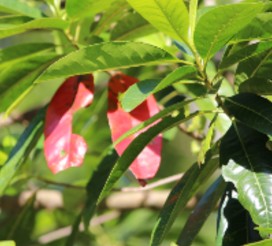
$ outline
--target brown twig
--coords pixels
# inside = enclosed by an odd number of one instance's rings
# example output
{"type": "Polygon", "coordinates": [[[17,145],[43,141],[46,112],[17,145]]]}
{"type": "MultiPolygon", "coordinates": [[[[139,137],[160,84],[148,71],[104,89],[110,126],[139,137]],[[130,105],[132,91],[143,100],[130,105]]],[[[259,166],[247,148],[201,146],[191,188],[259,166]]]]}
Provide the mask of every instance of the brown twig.
{"type": "Polygon", "coordinates": [[[152,183],[147,185],[144,187],[126,187],[121,189],[122,192],[134,192],[145,191],[153,189],[160,186],[174,182],[180,179],[184,175],[182,174],[178,174],[164,178],[152,183]]]}
{"type": "Polygon", "coordinates": [[[194,132],[191,132],[187,131],[187,129],[183,126],[185,125],[179,125],[178,127],[180,131],[181,131],[188,136],[194,139],[194,140],[201,141],[205,138],[204,137],[199,135],[194,132]]]}

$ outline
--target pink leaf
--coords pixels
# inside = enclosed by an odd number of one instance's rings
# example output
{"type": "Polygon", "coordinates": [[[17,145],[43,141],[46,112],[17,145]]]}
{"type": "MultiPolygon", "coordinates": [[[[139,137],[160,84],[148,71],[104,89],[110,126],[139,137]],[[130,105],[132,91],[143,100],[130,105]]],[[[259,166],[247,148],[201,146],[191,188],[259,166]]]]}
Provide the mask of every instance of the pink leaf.
{"type": "MultiPolygon", "coordinates": [[[[122,109],[118,100],[118,94],[127,90],[129,86],[139,81],[135,78],[120,73],[113,76],[109,82],[108,105],[108,110],[107,115],[111,131],[112,141],[115,141],[126,132],[135,126],[151,117],[160,111],[155,99],[153,96],[149,96],[146,101],[145,101],[131,112],[126,112],[122,109]]],[[[130,167],[130,169],[136,178],[143,183],[145,179],[149,179],[154,177],[159,168],[161,158],[162,140],[162,136],[158,135],[148,144],[133,162],[130,167]]],[[[120,156],[128,146],[133,140],[133,139],[146,130],[145,129],[125,139],[116,145],[116,151],[120,156]]]]}
{"type": "Polygon", "coordinates": [[[94,91],[93,75],[88,75],[86,76],[75,76],[67,79],[56,92],[48,106],[46,114],[44,132],[45,138],[44,147],[44,151],[48,166],[53,173],[56,173],[70,167],[80,166],[82,164],[87,148],[85,140],[80,136],[72,133],[72,125],[73,113],[81,108],[89,106],[92,103],[94,91]]]}

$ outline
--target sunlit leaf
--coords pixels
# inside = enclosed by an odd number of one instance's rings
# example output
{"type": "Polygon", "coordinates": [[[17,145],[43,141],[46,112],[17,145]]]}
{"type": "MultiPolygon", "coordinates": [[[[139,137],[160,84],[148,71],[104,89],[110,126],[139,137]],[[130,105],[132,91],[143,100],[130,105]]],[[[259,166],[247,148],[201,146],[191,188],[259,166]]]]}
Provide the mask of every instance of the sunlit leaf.
{"type": "Polygon", "coordinates": [[[86,107],[91,104],[93,98],[94,88],[93,75],[87,76],[75,76],[66,80],[57,91],[50,102],[46,114],[44,132],[45,137],[44,146],[44,151],[48,166],[54,174],[70,167],[80,166],[82,163],[87,149],[87,145],[84,139],[80,136],[72,133],[72,122],[73,114],[81,108],[86,107]]]}
{"type": "Polygon", "coordinates": [[[211,147],[212,146],[212,142],[215,129],[216,120],[218,115],[215,115],[215,116],[211,122],[209,126],[209,128],[206,135],[204,140],[203,140],[201,144],[201,148],[198,155],[198,163],[200,164],[204,163],[206,154],[211,147]]]}
{"type": "Polygon", "coordinates": [[[108,42],[90,46],[71,53],[61,59],[48,68],[46,72],[41,76],[40,80],[45,80],[57,78],[66,77],[73,75],[90,73],[96,71],[101,71],[125,68],[130,67],[135,67],[145,65],[153,65],[170,62],[178,62],[178,60],[164,50],[155,46],[147,44],[134,42],[108,42]]]}
{"type": "Polygon", "coordinates": [[[183,40],[187,41],[188,37],[188,32],[189,18],[188,11],[183,1],[184,0],[170,0],[172,1],[164,0],[151,0],[147,1],[143,0],[128,0],[129,4],[140,14],[149,22],[156,28],[161,31],[173,38],[179,40],[183,40]]]}
{"type": "Polygon", "coordinates": [[[8,240],[10,241],[0,241],[0,246],[16,246],[16,245],[15,241],[8,240]]]}
{"type": "Polygon", "coordinates": [[[41,19],[36,19],[25,23],[20,25],[14,25],[14,27],[12,27],[1,29],[0,36],[0,38],[5,38],[14,35],[22,33],[30,30],[37,29],[63,29],[67,28],[69,23],[65,21],[58,18],[39,18],[41,19]]]}
{"type": "Polygon", "coordinates": [[[264,40],[271,39],[272,35],[272,15],[271,11],[266,13],[262,13],[257,15],[252,21],[252,22],[235,35],[231,40],[231,43],[235,43],[248,41],[255,40],[264,40]]]}
{"type": "Polygon", "coordinates": [[[258,13],[262,11],[263,7],[263,3],[245,3],[241,4],[235,4],[225,5],[213,8],[201,16],[196,26],[194,38],[196,47],[201,56],[207,60],[211,57],[227,43],[233,35],[240,31],[244,27],[249,24],[258,13]]]}
{"type": "Polygon", "coordinates": [[[82,1],[74,0],[67,0],[66,3],[65,8],[67,13],[69,17],[77,19],[80,18],[87,16],[93,16],[98,13],[103,11],[109,7],[111,6],[111,4],[116,0],[98,0],[100,1],[92,0],[86,0],[82,1]]]}
{"type": "Polygon", "coordinates": [[[271,246],[272,243],[272,239],[265,239],[267,240],[263,240],[258,242],[247,244],[244,246],[271,246]]]}
{"type": "Polygon", "coordinates": [[[0,11],[3,12],[19,14],[36,18],[42,17],[41,11],[37,8],[34,7],[27,4],[27,2],[23,2],[18,0],[0,0],[0,11]]]}

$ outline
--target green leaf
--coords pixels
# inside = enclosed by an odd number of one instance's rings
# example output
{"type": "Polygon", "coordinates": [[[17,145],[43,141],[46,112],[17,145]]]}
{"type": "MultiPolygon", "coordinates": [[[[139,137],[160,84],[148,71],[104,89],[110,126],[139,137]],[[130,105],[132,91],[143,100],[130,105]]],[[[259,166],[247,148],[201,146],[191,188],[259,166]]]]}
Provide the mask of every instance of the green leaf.
{"type": "Polygon", "coordinates": [[[188,170],[177,184],[172,190],[167,199],[163,208],[162,209],[156,224],[154,228],[152,233],[150,245],[155,246],[160,245],[169,230],[177,217],[178,213],[184,208],[189,200],[204,183],[208,179],[206,178],[213,174],[217,168],[219,163],[218,157],[215,152],[218,152],[218,146],[216,146],[214,150],[210,152],[209,156],[207,158],[205,163],[201,167],[196,163],[188,170]]]}
{"type": "Polygon", "coordinates": [[[201,198],[187,220],[179,236],[178,243],[179,246],[190,246],[193,242],[194,239],[198,233],[208,217],[215,208],[221,196],[225,189],[226,185],[224,181],[221,176],[209,187],[209,188],[201,198]]]}
{"type": "Polygon", "coordinates": [[[223,58],[222,62],[220,65],[220,69],[223,69],[228,67],[239,62],[243,61],[255,56],[259,56],[258,55],[268,51],[268,50],[272,50],[272,43],[271,41],[267,41],[269,42],[256,43],[242,48],[229,56],[223,58]]]}
{"type": "Polygon", "coordinates": [[[99,35],[104,31],[105,31],[110,28],[111,24],[123,18],[127,11],[124,11],[129,8],[131,8],[130,7],[126,0],[117,0],[112,3],[112,4],[103,15],[99,21],[96,27],[94,28],[93,33],[95,35],[99,35]]]}
{"type": "Polygon", "coordinates": [[[232,183],[228,183],[227,188],[223,197],[220,204],[219,210],[217,234],[216,242],[216,246],[220,246],[225,245],[223,246],[243,245],[246,243],[252,242],[261,239],[258,233],[254,228],[254,224],[247,210],[240,203],[237,198],[237,193],[232,183]]]}
{"type": "Polygon", "coordinates": [[[197,23],[194,38],[196,47],[200,55],[208,61],[209,59],[229,41],[232,36],[238,32],[244,27],[249,24],[258,13],[262,11],[263,7],[263,3],[245,3],[241,4],[237,4],[225,5],[214,8],[202,15],[197,23]]]}
{"type": "Polygon", "coordinates": [[[32,121],[29,125],[25,130],[19,139],[16,145],[11,152],[8,159],[4,165],[0,170],[0,195],[3,195],[4,191],[16,173],[23,164],[33,148],[34,148],[41,135],[43,131],[43,124],[45,109],[42,109],[32,121]]]}
{"type": "Polygon", "coordinates": [[[135,67],[143,65],[153,65],[170,62],[179,62],[178,60],[164,50],[160,48],[148,44],[133,42],[107,42],[105,43],[95,44],[71,53],[61,59],[50,66],[40,79],[41,80],[46,80],[67,77],[74,75],[91,73],[97,71],[101,71],[126,68],[129,67],[135,67]]]}
{"type": "Polygon", "coordinates": [[[0,50],[0,68],[6,68],[20,62],[20,63],[40,53],[53,51],[54,46],[52,45],[54,44],[46,43],[27,43],[25,44],[21,44],[14,46],[13,46],[0,50]]]}
{"type": "Polygon", "coordinates": [[[100,1],[92,0],[86,0],[82,1],[74,0],[67,0],[65,5],[66,11],[69,17],[72,18],[77,19],[82,18],[88,16],[94,16],[94,15],[104,11],[112,5],[115,0],[98,0],[100,1]]]}
{"type": "Polygon", "coordinates": [[[270,12],[266,12],[268,13],[263,13],[259,14],[253,19],[251,23],[244,28],[232,38],[230,42],[232,43],[236,43],[254,40],[264,40],[271,39],[272,37],[272,13],[270,12]]]}
{"type": "Polygon", "coordinates": [[[35,8],[32,6],[30,6],[24,2],[17,0],[0,0],[0,12],[13,13],[28,16],[35,18],[38,18],[42,17],[41,11],[37,8],[35,8]]]}
{"type": "Polygon", "coordinates": [[[184,109],[184,107],[192,102],[196,101],[199,98],[192,98],[194,99],[185,100],[181,102],[173,104],[174,105],[169,106],[162,110],[158,113],[147,120],[139,124],[128,131],[124,134],[117,140],[114,143],[114,145],[116,145],[129,136],[149,126],[160,119],[169,115],[174,114],[178,111],[184,109]]]}
{"type": "MultiPolygon", "coordinates": [[[[272,168],[271,164],[272,152],[265,147],[268,140],[267,136],[259,132],[240,123],[233,121],[233,125],[222,139],[220,149],[220,162],[222,166],[222,174],[225,180],[233,183],[238,192],[238,198],[243,207],[248,210],[255,224],[264,228],[271,228],[272,224],[272,191],[270,188],[272,184],[272,168]]],[[[266,237],[267,233],[261,232],[262,237],[266,237]]]]}
{"type": "Polygon", "coordinates": [[[68,27],[69,23],[65,21],[58,18],[39,18],[41,19],[36,19],[25,23],[20,25],[14,25],[14,27],[7,28],[1,29],[0,36],[0,38],[5,38],[14,35],[22,33],[30,30],[37,29],[65,29],[68,27]]]}
{"type": "Polygon", "coordinates": [[[188,41],[189,21],[189,16],[188,11],[183,1],[184,0],[170,0],[172,1],[164,0],[151,0],[147,1],[143,0],[127,0],[132,7],[157,29],[162,32],[177,40],[188,41]]]}
{"type": "Polygon", "coordinates": [[[120,20],[116,25],[112,31],[110,40],[131,40],[147,35],[157,32],[157,30],[152,26],[144,19],[143,20],[142,16],[136,13],[131,13],[125,17],[120,20]]]}
{"type": "Polygon", "coordinates": [[[31,88],[32,84],[56,58],[56,54],[49,49],[44,49],[34,53],[26,57],[21,58],[19,52],[17,57],[11,57],[14,55],[12,53],[8,53],[11,55],[7,58],[5,64],[8,66],[2,67],[0,66],[3,69],[0,73],[0,95],[1,97],[0,112],[11,111],[7,109],[13,109],[16,103],[25,92],[31,88]]]}
{"type": "Polygon", "coordinates": [[[194,113],[189,116],[185,118],[181,111],[177,111],[171,115],[164,118],[155,125],[147,130],[132,141],[132,142],[126,149],[122,155],[114,166],[99,197],[98,203],[100,203],[102,200],[110,191],[119,178],[123,175],[133,161],[149,142],[156,136],[160,133],[177,125],[182,122],[186,121],[198,114],[198,112],[194,113]]]}
{"type": "Polygon", "coordinates": [[[272,50],[263,53],[256,56],[254,56],[244,61],[240,62],[236,71],[236,79],[234,83],[239,84],[245,80],[252,77],[256,77],[263,78],[272,79],[271,70],[270,72],[272,61],[272,50]]]}
{"type": "Polygon", "coordinates": [[[28,21],[31,21],[32,19],[32,18],[25,16],[9,15],[5,16],[0,16],[0,30],[3,29],[11,27],[14,27],[16,25],[23,24],[28,21]]]}
{"type": "Polygon", "coordinates": [[[265,239],[267,240],[263,240],[258,242],[247,244],[244,246],[271,246],[272,244],[272,239],[265,239]]]}
{"type": "Polygon", "coordinates": [[[214,134],[216,121],[218,114],[216,114],[211,122],[209,126],[208,131],[205,138],[202,142],[201,144],[201,148],[198,155],[198,164],[202,164],[204,163],[206,154],[209,150],[212,144],[212,142],[214,134]]]}
{"type": "Polygon", "coordinates": [[[161,118],[171,114],[179,109],[182,110],[184,106],[196,100],[197,99],[189,99],[191,100],[184,101],[168,107],[161,111],[157,114],[128,131],[124,134],[117,140],[113,144],[111,147],[106,150],[99,165],[99,167],[92,176],[89,182],[87,187],[88,195],[87,201],[84,209],[83,216],[84,222],[86,229],[89,224],[89,222],[94,213],[97,203],[98,198],[107,179],[116,161],[118,156],[114,150],[114,146],[119,143],[124,139],[141,130],[149,126],[161,118]],[[96,187],[96,190],[93,190],[92,187],[96,187]]]}
{"type": "Polygon", "coordinates": [[[107,149],[104,154],[101,160],[97,170],[93,173],[86,187],[87,191],[87,198],[84,209],[83,210],[83,219],[86,230],[89,226],[89,223],[91,219],[94,214],[97,204],[98,199],[102,191],[108,177],[109,176],[112,169],[118,158],[118,156],[116,152],[112,146],[111,148],[107,149]]]}
{"type": "Polygon", "coordinates": [[[140,81],[133,85],[129,87],[129,88],[120,98],[122,106],[125,111],[130,111],[132,110],[139,105],[145,100],[146,100],[148,96],[157,92],[160,91],[168,86],[172,85],[174,83],[187,79],[191,79],[195,77],[196,75],[196,70],[194,67],[190,66],[183,66],[178,68],[166,76],[165,78],[160,81],[161,80],[148,80],[140,81]]]}
{"type": "Polygon", "coordinates": [[[272,95],[272,80],[263,78],[254,77],[247,80],[240,84],[239,88],[239,92],[242,93],[253,93],[263,95],[272,95]]]}
{"type": "Polygon", "coordinates": [[[269,100],[254,94],[248,93],[242,93],[229,98],[225,98],[224,106],[230,114],[234,116],[238,120],[249,127],[250,127],[265,134],[272,135],[272,104],[269,100]]]}
{"type": "Polygon", "coordinates": [[[9,241],[0,241],[0,246],[16,246],[16,245],[15,241],[7,240],[9,241]]]}

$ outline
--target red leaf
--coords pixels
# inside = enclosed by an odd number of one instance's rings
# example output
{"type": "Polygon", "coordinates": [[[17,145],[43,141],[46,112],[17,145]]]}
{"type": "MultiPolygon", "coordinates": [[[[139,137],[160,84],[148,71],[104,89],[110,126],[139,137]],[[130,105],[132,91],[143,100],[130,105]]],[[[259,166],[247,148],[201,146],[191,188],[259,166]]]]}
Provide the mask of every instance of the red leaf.
{"type": "MultiPolygon", "coordinates": [[[[131,112],[126,112],[122,109],[118,100],[118,94],[127,90],[129,86],[137,82],[137,79],[120,73],[112,77],[109,82],[108,105],[108,110],[107,115],[111,131],[112,141],[115,141],[126,132],[135,126],[151,117],[160,111],[159,110],[155,99],[152,95],[145,101],[131,112]]],[[[148,144],[133,162],[130,167],[130,169],[134,175],[138,180],[142,180],[153,178],[158,170],[160,165],[162,144],[162,136],[158,135],[148,144]]],[[[145,129],[125,139],[116,145],[116,150],[119,155],[121,155],[135,137],[146,130],[145,129]]]]}
{"type": "Polygon", "coordinates": [[[48,166],[53,173],[56,173],[70,167],[78,166],[82,164],[87,148],[85,140],[80,136],[72,133],[72,125],[73,113],[81,108],[89,106],[93,99],[94,88],[93,77],[91,74],[86,76],[75,76],[66,80],[57,91],[49,104],[46,114],[44,132],[45,138],[44,147],[44,151],[48,166]]]}

